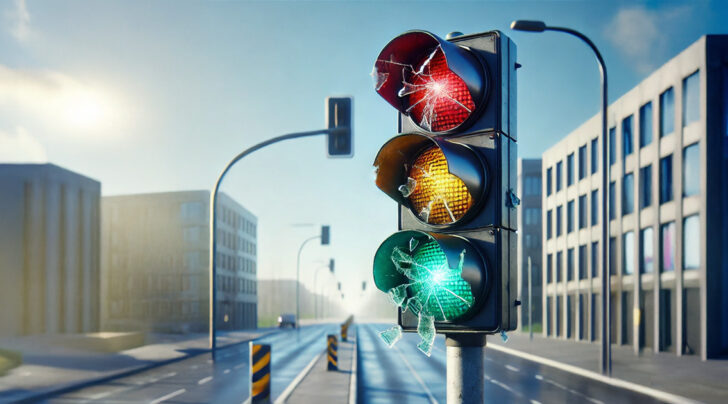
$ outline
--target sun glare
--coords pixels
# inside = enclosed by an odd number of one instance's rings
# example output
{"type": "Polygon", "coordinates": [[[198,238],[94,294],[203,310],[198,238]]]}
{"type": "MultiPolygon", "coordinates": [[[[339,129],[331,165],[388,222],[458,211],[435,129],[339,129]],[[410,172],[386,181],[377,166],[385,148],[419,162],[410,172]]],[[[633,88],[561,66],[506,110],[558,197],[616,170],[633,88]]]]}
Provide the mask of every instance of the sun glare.
{"type": "Polygon", "coordinates": [[[108,117],[108,106],[106,100],[100,95],[89,91],[85,91],[70,95],[63,100],[63,114],[65,119],[71,126],[81,129],[92,129],[97,128],[103,124],[108,117]]]}

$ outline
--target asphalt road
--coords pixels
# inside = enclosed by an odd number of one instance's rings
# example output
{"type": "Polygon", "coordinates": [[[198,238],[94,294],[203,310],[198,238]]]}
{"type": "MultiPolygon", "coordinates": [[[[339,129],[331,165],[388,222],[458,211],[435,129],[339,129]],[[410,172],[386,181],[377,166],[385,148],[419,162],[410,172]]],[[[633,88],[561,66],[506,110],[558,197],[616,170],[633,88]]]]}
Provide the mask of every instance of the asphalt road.
{"type": "MultiPolygon", "coordinates": [[[[49,403],[88,403],[92,402],[115,403],[158,403],[163,402],[186,403],[231,403],[240,404],[249,397],[249,346],[247,342],[218,350],[215,362],[209,354],[204,354],[121,378],[73,391],[50,399],[49,403]]],[[[325,335],[339,331],[335,325],[313,325],[294,330],[288,329],[279,331],[256,340],[258,342],[271,344],[271,386],[273,399],[279,396],[312,359],[325,349],[325,335]]]]}
{"type": "MultiPolygon", "coordinates": [[[[416,334],[407,333],[391,350],[378,336],[379,332],[392,326],[385,324],[357,324],[359,365],[358,394],[359,403],[446,403],[446,360],[444,335],[437,336],[431,357],[427,357],[416,348],[419,338],[416,334]]],[[[626,403],[637,402],[643,404],[660,402],[651,397],[611,386],[589,378],[566,372],[487,348],[484,361],[485,373],[485,403],[492,403],[626,403]]]]}

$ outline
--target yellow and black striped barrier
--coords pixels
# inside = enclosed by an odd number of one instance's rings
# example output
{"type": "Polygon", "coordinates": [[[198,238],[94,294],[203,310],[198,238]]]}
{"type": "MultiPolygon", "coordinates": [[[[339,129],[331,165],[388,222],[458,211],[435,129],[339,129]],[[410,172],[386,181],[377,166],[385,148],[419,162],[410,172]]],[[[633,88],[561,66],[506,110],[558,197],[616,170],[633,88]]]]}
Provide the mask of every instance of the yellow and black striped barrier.
{"type": "Polygon", "coordinates": [[[347,341],[348,325],[344,323],[344,324],[341,325],[341,338],[343,342],[347,341]]]}
{"type": "Polygon", "coordinates": [[[338,352],[337,354],[338,347],[338,343],[336,335],[328,335],[327,340],[327,355],[328,363],[327,370],[331,371],[332,370],[338,370],[338,352]]]}
{"type": "Polygon", "coordinates": [[[270,401],[270,373],[271,351],[271,346],[267,344],[254,344],[251,340],[250,345],[250,356],[251,370],[250,395],[252,403],[261,403],[270,401]]]}

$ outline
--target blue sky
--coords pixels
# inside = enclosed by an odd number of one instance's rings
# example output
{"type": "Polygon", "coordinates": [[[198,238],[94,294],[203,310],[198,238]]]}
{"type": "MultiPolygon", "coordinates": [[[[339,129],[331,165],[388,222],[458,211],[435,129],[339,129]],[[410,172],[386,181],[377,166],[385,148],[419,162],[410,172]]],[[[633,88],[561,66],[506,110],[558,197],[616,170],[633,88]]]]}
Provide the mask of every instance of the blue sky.
{"type": "Polygon", "coordinates": [[[396,205],[374,187],[371,163],[380,146],[396,132],[396,113],[373,90],[370,74],[376,55],[391,38],[409,29],[426,29],[444,37],[449,31],[476,32],[500,29],[516,41],[520,64],[518,88],[519,156],[535,157],[599,110],[598,70],[588,49],[576,39],[558,33],[530,34],[509,31],[513,19],[536,19],[577,29],[591,37],[604,54],[610,75],[610,100],[614,100],[703,34],[727,33],[728,7],[721,2],[576,2],[271,2],[197,1],[65,1],[1,0],[0,11],[0,161],[49,161],[101,181],[104,195],[210,188],[220,170],[239,150],[281,133],[322,128],[324,98],[329,95],[352,95],[355,99],[355,158],[348,160],[325,158],[324,138],[298,140],[272,146],[242,161],[222,187],[259,217],[259,276],[264,277],[294,277],[296,253],[301,241],[317,231],[315,227],[292,226],[301,223],[332,225],[332,246],[307,246],[302,263],[307,278],[330,257],[337,259],[337,270],[349,297],[357,295],[362,280],[370,280],[372,257],[380,242],[396,229],[396,205]]]}

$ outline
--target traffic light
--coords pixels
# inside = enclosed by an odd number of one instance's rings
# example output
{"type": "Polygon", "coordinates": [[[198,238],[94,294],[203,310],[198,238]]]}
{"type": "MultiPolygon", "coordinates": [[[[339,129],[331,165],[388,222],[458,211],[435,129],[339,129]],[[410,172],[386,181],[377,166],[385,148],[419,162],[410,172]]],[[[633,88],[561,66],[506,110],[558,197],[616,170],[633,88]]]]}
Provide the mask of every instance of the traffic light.
{"type": "Polygon", "coordinates": [[[353,157],[352,120],[352,97],[328,97],[326,100],[326,117],[327,127],[330,131],[327,137],[327,151],[328,157],[353,157]]]}
{"type": "Polygon", "coordinates": [[[329,245],[330,243],[330,226],[326,225],[322,225],[324,226],[321,226],[321,245],[329,245]]]}
{"type": "Polygon", "coordinates": [[[378,55],[373,72],[376,92],[399,112],[398,134],[382,147],[374,161],[377,187],[399,204],[399,231],[385,240],[375,253],[373,275],[376,287],[389,295],[398,307],[398,322],[404,331],[418,331],[424,340],[420,347],[428,355],[435,331],[445,333],[494,333],[516,329],[516,207],[519,203],[516,194],[516,46],[507,36],[497,31],[457,36],[445,40],[427,31],[409,31],[391,40],[378,55]]]}

